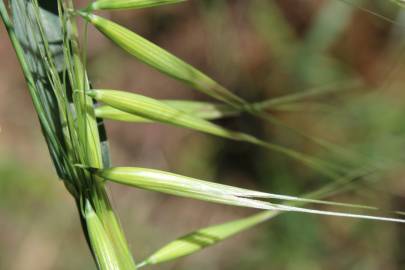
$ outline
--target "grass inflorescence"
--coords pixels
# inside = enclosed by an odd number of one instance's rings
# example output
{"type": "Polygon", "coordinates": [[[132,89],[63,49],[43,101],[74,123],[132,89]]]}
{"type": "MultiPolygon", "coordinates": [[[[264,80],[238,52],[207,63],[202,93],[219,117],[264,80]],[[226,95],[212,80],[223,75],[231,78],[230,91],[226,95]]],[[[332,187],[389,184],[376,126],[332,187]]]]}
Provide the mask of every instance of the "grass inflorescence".
{"type": "MultiPolygon", "coordinates": [[[[50,2],[39,0],[10,0],[10,11],[5,7],[4,0],[0,0],[0,13],[22,68],[42,130],[58,175],[74,198],[78,208],[84,232],[93,256],[99,269],[133,269],[176,259],[213,245],[229,237],[270,219],[283,212],[296,212],[397,222],[405,222],[399,218],[366,214],[304,208],[303,204],[319,204],[372,211],[379,211],[377,207],[321,200],[324,196],[336,192],[342,187],[364,174],[365,170],[331,162],[256,137],[250,134],[225,128],[211,120],[248,114],[277,125],[281,125],[268,111],[295,101],[328,94],[328,90],[315,90],[274,99],[251,103],[238,96],[199,70],[127,28],[95,14],[97,10],[137,9],[186,2],[182,0],[99,0],[82,9],[76,9],[71,0],[50,2]],[[143,122],[168,124],[236,141],[247,143],[280,153],[301,162],[332,180],[332,184],[304,197],[282,195],[245,189],[146,168],[113,167],[110,163],[108,145],[102,119],[136,123],[143,122]],[[106,185],[108,181],[157,192],[210,202],[266,210],[253,216],[197,230],[179,238],[168,244],[137,265],[128,246],[120,224],[107,195],[106,185]],[[80,44],[76,20],[81,18],[91,24],[110,40],[141,62],[216,100],[216,102],[201,102],[182,100],[158,100],[138,94],[114,90],[94,89],[89,80],[86,69],[86,44],[80,44]],[[95,107],[95,102],[99,102],[104,105],[95,107]]],[[[308,138],[327,149],[355,159],[363,158],[328,142],[308,138]]]]}

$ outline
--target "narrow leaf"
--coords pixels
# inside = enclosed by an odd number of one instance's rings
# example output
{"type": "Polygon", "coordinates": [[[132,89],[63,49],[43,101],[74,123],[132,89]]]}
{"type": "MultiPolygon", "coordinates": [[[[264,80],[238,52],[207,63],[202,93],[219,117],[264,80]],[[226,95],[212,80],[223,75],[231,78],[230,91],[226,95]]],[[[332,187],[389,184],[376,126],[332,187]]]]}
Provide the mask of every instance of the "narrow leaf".
{"type": "Polygon", "coordinates": [[[142,62],[161,72],[187,84],[192,87],[208,95],[225,102],[235,107],[240,108],[246,106],[246,102],[228,90],[223,87],[203,73],[165,50],[135,33],[111,21],[93,14],[80,11],[80,15],[93,24],[97,29],[119,46],[142,62]]]}
{"type": "Polygon", "coordinates": [[[94,2],[86,9],[89,10],[107,10],[130,9],[139,9],[153,7],[163,5],[173,4],[183,2],[187,0],[99,0],[94,2]]]}
{"type": "Polygon", "coordinates": [[[273,211],[265,211],[249,217],[208,227],[192,232],[177,239],[169,243],[154,253],[138,266],[152,265],[174,260],[191,254],[213,245],[252,227],[268,220],[277,214],[279,212],[273,211]]]}
{"type": "MultiPolygon", "coordinates": [[[[217,203],[236,206],[268,210],[308,213],[313,214],[346,217],[385,221],[405,223],[405,220],[395,218],[366,215],[310,209],[273,203],[247,198],[244,197],[255,197],[255,194],[264,194],[264,193],[205,181],[157,170],[131,167],[116,167],[107,169],[92,169],[95,174],[107,180],[139,188],[172,195],[200,200],[217,203]]],[[[271,197],[275,194],[266,193],[271,197]]]]}

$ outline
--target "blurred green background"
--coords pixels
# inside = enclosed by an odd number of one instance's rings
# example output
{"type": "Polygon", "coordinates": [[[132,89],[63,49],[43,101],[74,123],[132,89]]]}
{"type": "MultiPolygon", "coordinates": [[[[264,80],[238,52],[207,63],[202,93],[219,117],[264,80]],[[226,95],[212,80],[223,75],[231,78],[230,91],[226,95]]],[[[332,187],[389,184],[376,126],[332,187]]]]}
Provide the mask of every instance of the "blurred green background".
{"type": "MultiPolygon", "coordinates": [[[[308,139],[287,128],[273,125],[247,116],[219,121],[223,125],[353,168],[373,168],[372,173],[358,179],[350,190],[328,198],[332,200],[374,205],[387,209],[405,210],[404,158],[405,153],[405,11],[389,1],[371,0],[285,0],[281,1],[259,0],[192,0],[182,4],[137,11],[102,13],[107,17],[132,29],[189,62],[248,100],[255,101],[316,89],[339,90],[327,95],[298,101],[272,110],[273,115],[286,124],[313,139],[308,139]],[[338,151],[325,149],[312,141],[316,138],[331,142],[338,151]],[[385,19],[372,14],[364,9],[383,15],[385,19]],[[357,159],[347,158],[354,152],[357,159]]],[[[25,269],[96,269],[83,238],[75,204],[55,174],[19,67],[2,24],[0,34],[0,269],[14,270],[25,269]]],[[[339,218],[330,218],[293,213],[280,215],[267,223],[193,256],[152,268],[157,269],[289,269],[405,269],[404,241],[405,229],[404,225],[339,218]]],[[[316,190],[331,181],[302,165],[285,157],[247,144],[231,142],[177,128],[160,125],[106,122],[114,164],[151,167],[209,180],[276,193],[297,195],[316,190]]],[[[112,184],[111,194],[136,259],[140,260],[167,242],[194,229],[249,215],[255,211],[182,199],[112,184]]],[[[88,64],[90,77],[96,87],[130,90],[157,98],[210,100],[203,96],[137,62],[91,28],[89,33],[88,64]]],[[[79,8],[85,6],[87,1],[76,1],[79,8]]]]}

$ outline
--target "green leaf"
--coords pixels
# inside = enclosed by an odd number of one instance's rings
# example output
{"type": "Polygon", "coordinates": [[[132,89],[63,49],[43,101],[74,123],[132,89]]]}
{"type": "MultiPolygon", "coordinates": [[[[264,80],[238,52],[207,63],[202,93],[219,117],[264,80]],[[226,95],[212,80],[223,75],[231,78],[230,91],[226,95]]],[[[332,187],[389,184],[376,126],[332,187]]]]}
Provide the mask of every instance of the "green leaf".
{"type": "Polygon", "coordinates": [[[92,250],[95,254],[96,261],[100,270],[120,270],[119,263],[113,245],[96,213],[94,211],[89,201],[86,201],[84,217],[85,217],[87,227],[91,244],[92,250]]]}
{"type": "Polygon", "coordinates": [[[261,198],[265,197],[270,198],[276,198],[289,197],[281,195],[261,192],[225,185],[209,182],[188,177],[158,170],[132,167],[117,167],[106,169],[98,169],[92,168],[93,173],[107,180],[143,189],[182,197],[223,204],[236,206],[278,211],[295,212],[324,215],[365,219],[405,223],[405,220],[394,218],[338,212],[318,210],[272,203],[264,201],[252,199],[256,197],[261,198]]]}
{"type": "Polygon", "coordinates": [[[246,102],[222,86],[200,71],[163,49],[133,32],[111,21],[93,14],[83,12],[78,13],[94,25],[101,32],[119,46],[142,62],[161,72],[187,84],[192,87],[208,95],[225,102],[237,108],[243,108],[247,106],[246,102]]]}
{"type": "Polygon", "coordinates": [[[90,4],[88,8],[85,10],[106,10],[129,9],[139,9],[153,7],[163,5],[173,4],[183,2],[187,0],[99,0],[90,4]]]}
{"type": "Polygon", "coordinates": [[[334,170],[338,169],[331,164],[327,164],[326,162],[278,145],[269,143],[261,140],[251,135],[226,129],[218,125],[169,106],[165,103],[142,95],[127,92],[112,90],[92,90],[87,93],[95,99],[117,109],[124,111],[131,114],[155,121],[191,129],[217,136],[233,140],[247,142],[274,151],[284,154],[292,158],[300,161],[314,169],[332,178],[339,177],[334,170]]]}
{"type": "MultiPolygon", "coordinates": [[[[226,105],[214,103],[206,102],[191,101],[171,100],[160,100],[169,106],[185,112],[194,116],[204,119],[211,120],[234,116],[235,116],[241,113],[238,110],[226,105]]],[[[120,121],[131,122],[152,122],[151,120],[122,111],[110,106],[102,106],[95,109],[96,116],[100,118],[120,121]]]]}
{"type": "Polygon", "coordinates": [[[169,243],[154,253],[137,266],[139,267],[147,265],[153,265],[177,259],[181,257],[189,255],[216,244],[247,229],[264,222],[275,216],[279,212],[273,211],[265,211],[249,217],[240,219],[233,221],[200,229],[183,236],[169,243]]]}

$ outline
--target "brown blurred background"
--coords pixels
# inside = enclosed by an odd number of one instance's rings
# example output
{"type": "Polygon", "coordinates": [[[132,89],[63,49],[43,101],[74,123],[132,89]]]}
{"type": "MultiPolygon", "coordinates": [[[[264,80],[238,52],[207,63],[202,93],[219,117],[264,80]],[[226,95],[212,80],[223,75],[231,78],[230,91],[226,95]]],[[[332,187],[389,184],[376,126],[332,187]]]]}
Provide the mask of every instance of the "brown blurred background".
{"type": "MultiPolygon", "coordinates": [[[[343,88],[356,82],[349,90],[297,102],[273,111],[274,115],[288,125],[313,138],[320,138],[365,157],[362,162],[353,166],[379,166],[373,174],[357,181],[353,189],[329,199],[374,205],[389,209],[405,209],[403,151],[405,144],[405,65],[405,10],[388,1],[346,0],[351,4],[336,0],[228,0],[192,0],[187,3],[138,11],[101,13],[107,17],[137,32],[202,70],[251,102],[318,88],[343,88]],[[383,15],[385,19],[372,14],[364,9],[383,15]]],[[[14,270],[27,269],[95,269],[84,239],[74,203],[55,174],[19,67],[3,26],[0,23],[0,269],[14,270]]],[[[193,256],[152,268],[157,269],[366,269],[404,269],[404,225],[297,214],[284,214],[267,223],[193,256]]],[[[162,169],[190,176],[277,193],[297,195],[317,189],[331,181],[302,165],[283,156],[241,143],[237,143],[164,125],[115,123],[106,121],[114,164],[162,169]]],[[[167,242],[194,229],[249,215],[253,211],[176,198],[112,184],[110,192],[136,259],[140,260],[167,242]]],[[[88,68],[93,84],[97,87],[127,90],[162,99],[210,100],[195,91],[141,64],[116,47],[91,27],[89,33],[88,68]]],[[[342,156],[322,148],[292,131],[246,116],[218,121],[224,126],[253,134],[261,138],[341,164],[348,163],[342,156]]],[[[85,6],[87,1],[76,1],[79,8],[85,6]]]]}

